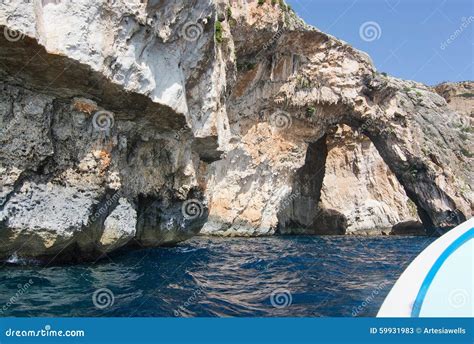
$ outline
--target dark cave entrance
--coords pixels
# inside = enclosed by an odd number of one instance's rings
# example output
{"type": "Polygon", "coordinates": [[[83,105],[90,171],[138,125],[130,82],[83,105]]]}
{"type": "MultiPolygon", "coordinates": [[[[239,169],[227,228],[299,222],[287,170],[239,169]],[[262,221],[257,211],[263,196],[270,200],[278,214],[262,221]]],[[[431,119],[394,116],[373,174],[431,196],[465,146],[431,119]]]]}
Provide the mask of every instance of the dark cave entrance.
{"type": "MultiPolygon", "coordinates": [[[[328,133],[318,140],[309,144],[304,165],[298,170],[294,177],[292,194],[283,200],[278,215],[279,225],[278,234],[300,234],[333,235],[352,233],[358,235],[353,217],[350,223],[340,207],[331,207],[321,203],[322,191],[327,171],[328,157],[331,151],[337,128],[332,128],[328,133]]],[[[382,154],[380,148],[367,133],[359,133],[352,127],[347,126],[352,132],[364,137],[366,145],[371,145],[371,153],[378,157],[377,164],[383,166],[384,172],[390,175],[390,183],[395,184],[394,190],[400,190],[400,197],[406,197],[406,202],[398,202],[405,205],[404,213],[392,206],[393,213],[399,215],[394,221],[393,215],[380,234],[425,234],[425,229],[434,227],[429,215],[423,208],[416,194],[409,188],[405,187],[406,181],[387,162],[387,157],[382,154]]],[[[347,169],[353,169],[356,178],[359,172],[360,166],[346,157],[345,164],[347,169]]],[[[376,180],[375,187],[381,185],[384,181],[376,180]]],[[[335,189],[348,186],[332,185],[335,189]]],[[[355,190],[345,189],[352,192],[355,190]]],[[[387,217],[391,216],[389,211],[387,217]]]]}
{"type": "Polygon", "coordinates": [[[278,233],[281,234],[345,234],[347,223],[344,216],[336,211],[332,210],[322,209],[319,205],[324,178],[326,170],[326,161],[328,154],[327,139],[327,135],[325,135],[315,142],[309,144],[306,155],[305,163],[296,174],[294,179],[292,188],[293,192],[284,202],[278,215],[279,223],[278,233]]]}

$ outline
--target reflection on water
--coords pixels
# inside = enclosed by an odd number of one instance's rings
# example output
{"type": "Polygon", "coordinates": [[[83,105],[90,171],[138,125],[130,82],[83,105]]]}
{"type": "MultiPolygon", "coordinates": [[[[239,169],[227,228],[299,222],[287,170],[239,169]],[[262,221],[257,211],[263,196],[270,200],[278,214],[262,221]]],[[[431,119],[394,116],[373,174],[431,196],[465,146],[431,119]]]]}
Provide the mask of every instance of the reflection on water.
{"type": "Polygon", "coordinates": [[[0,270],[0,314],[4,316],[251,316],[374,316],[389,290],[403,270],[433,239],[418,237],[341,237],[279,237],[243,239],[239,238],[226,239],[198,237],[173,248],[163,248],[135,251],[111,257],[95,264],[47,267],[3,266],[0,270]],[[113,300],[103,309],[94,306],[92,296],[95,290],[106,288],[113,292],[113,300]],[[18,287],[30,281],[34,282],[25,290],[18,287]]]}

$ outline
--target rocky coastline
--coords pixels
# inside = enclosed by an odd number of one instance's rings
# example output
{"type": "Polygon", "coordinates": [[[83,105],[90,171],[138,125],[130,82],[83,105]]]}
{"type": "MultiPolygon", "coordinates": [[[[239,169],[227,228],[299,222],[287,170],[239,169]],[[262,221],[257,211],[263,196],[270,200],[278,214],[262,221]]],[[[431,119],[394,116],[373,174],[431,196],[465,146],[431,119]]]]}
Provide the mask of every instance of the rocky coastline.
{"type": "Polygon", "coordinates": [[[401,80],[377,71],[368,55],[335,38],[305,24],[283,1],[276,3],[249,0],[169,1],[43,1],[32,2],[14,1],[2,4],[0,15],[0,260],[7,261],[13,257],[54,260],[91,260],[124,248],[172,245],[198,234],[224,236],[308,235],[429,235],[448,230],[472,217],[474,82],[444,83],[433,88],[414,81],[401,80]]]}

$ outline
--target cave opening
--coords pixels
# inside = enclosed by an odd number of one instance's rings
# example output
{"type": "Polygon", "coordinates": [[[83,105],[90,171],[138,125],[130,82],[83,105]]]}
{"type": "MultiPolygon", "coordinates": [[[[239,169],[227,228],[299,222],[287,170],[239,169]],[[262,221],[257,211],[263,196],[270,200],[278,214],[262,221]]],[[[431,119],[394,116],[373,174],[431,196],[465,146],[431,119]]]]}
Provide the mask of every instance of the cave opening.
{"type": "Polygon", "coordinates": [[[423,216],[422,210],[413,194],[407,191],[387,164],[370,138],[363,133],[345,124],[341,124],[331,128],[322,138],[308,145],[305,163],[296,173],[293,182],[292,194],[284,201],[278,215],[279,224],[278,233],[283,234],[299,234],[332,235],[350,234],[361,235],[411,234],[413,235],[424,234],[424,225],[429,219],[428,215],[423,216]]]}

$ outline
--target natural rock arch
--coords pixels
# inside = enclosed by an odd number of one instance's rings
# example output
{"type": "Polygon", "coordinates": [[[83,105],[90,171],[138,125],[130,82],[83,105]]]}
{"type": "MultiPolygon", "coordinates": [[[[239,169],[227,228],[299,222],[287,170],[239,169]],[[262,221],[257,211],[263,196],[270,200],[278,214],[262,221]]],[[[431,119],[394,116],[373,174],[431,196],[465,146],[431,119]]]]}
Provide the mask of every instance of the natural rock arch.
{"type": "MultiPolygon", "coordinates": [[[[371,97],[360,97],[355,101],[364,112],[350,111],[351,115],[335,116],[341,119],[341,123],[350,126],[353,130],[362,131],[370,140],[385,163],[400,183],[409,199],[416,205],[418,215],[429,233],[437,229],[449,229],[466,220],[469,209],[467,202],[458,191],[451,186],[455,179],[450,167],[451,160],[458,157],[446,146],[440,145],[422,131],[423,125],[435,127],[443,139],[449,141],[451,145],[460,143],[453,136],[452,132],[443,132],[443,124],[449,122],[450,112],[436,107],[443,103],[439,96],[425,90],[423,96],[428,98],[424,107],[414,103],[413,113],[394,105],[403,100],[404,97],[409,98],[409,94],[400,94],[400,90],[391,90],[386,80],[378,91],[383,93],[383,97],[375,93],[376,87],[372,87],[371,97]],[[377,104],[371,104],[371,109],[366,102],[375,100],[388,102],[389,106],[385,111],[377,104]],[[371,114],[372,109],[378,109],[379,113],[371,114]],[[436,117],[430,121],[428,116],[436,117]]],[[[316,234],[341,234],[346,232],[347,222],[343,215],[335,210],[318,207],[325,170],[325,165],[328,152],[326,143],[330,126],[326,123],[325,135],[313,143],[309,143],[304,164],[294,175],[290,206],[284,201],[279,213],[279,231],[283,233],[306,232],[305,228],[311,228],[309,232],[316,234]],[[321,228],[317,228],[318,221],[321,228]]],[[[323,119],[328,113],[321,109],[317,114],[323,119]]],[[[380,85],[380,79],[375,79],[370,82],[380,85]]]]}
{"type": "MultiPolygon", "coordinates": [[[[204,227],[204,233],[231,235],[264,235],[273,233],[280,223],[285,227],[295,219],[287,214],[290,203],[299,203],[299,223],[308,225],[313,217],[307,211],[318,203],[318,191],[312,191],[313,196],[305,198],[305,187],[299,186],[298,175],[311,168],[320,157],[308,162],[307,151],[320,144],[319,140],[335,125],[344,124],[364,133],[374,145],[383,160],[403,187],[408,196],[414,203],[426,228],[451,228],[470,216],[472,204],[469,193],[463,192],[472,173],[469,162],[462,158],[463,143],[451,124],[454,114],[447,106],[446,101],[427,86],[414,82],[401,80],[377,73],[367,55],[316,30],[290,31],[281,34],[277,43],[256,60],[243,42],[236,42],[237,62],[251,67],[238,69],[237,78],[227,101],[227,109],[231,130],[236,133],[235,141],[228,148],[227,157],[215,163],[214,168],[221,171],[219,179],[211,179],[208,186],[213,223],[204,227]],[[274,117],[283,114],[290,118],[282,128],[275,127],[274,117]],[[252,181],[252,187],[241,188],[247,179],[252,181]],[[235,164],[239,161],[249,161],[241,168],[235,164]],[[238,223],[239,231],[231,230],[238,223]],[[230,204],[239,206],[230,210],[230,204]]],[[[344,232],[337,228],[345,225],[339,213],[329,216],[338,220],[333,223],[337,233],[344,232]]],[[[270,39],[271,32],[260,32],[256,40],[270,39]]],[[[308,189],[317,188],[318,181],[308,189]]]]}
{"type": "Polygon", "coordinates": [[[284,201],[279,213],[279,234],[386,234],[393,233],[393,228],[398,228],[397,233],[422,233],[415,204],[408,198],[395,176],[389,169],[368,137],[345,125],[339,125],[334,127],[322,138],[308,146],[305,163],[294,176],[292,194],[284,201]]]}

